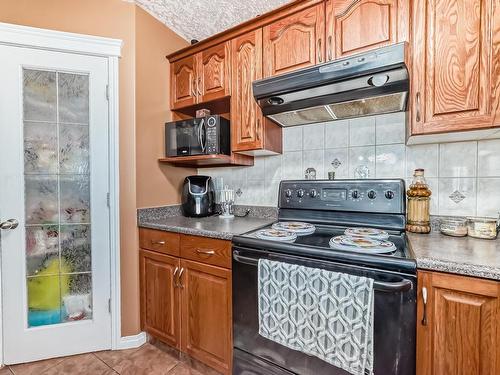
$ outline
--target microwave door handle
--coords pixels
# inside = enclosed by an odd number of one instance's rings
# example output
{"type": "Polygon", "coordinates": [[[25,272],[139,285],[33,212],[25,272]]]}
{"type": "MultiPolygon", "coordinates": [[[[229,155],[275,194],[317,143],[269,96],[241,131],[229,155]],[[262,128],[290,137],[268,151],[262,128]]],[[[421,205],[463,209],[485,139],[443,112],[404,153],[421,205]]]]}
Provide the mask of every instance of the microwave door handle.
{"type": "Polygon", "coordinates": [[[203,119],[202,119],[199,126],[198,131],[198,140],[201,147],[202,153],[205,153],[205,140],[204,142],[205,137],[204,134],[205,130],[205,126],[204,124],[205,120],[203,119]]]}
{"type": "MultiPolygon", "coordinates": [[[[400,281],[394,282],[390,282],[374,281],[373,286],[376,291],[389,293],[404,292],[408,291],[412,289],[413,285],[411,281],[407,279],[403,279],[400,281]]],[[[237,250],[233,250],[233,259],[237,262],[254,266],[258,266],[258,258],[242,256],[237,250]]]]}

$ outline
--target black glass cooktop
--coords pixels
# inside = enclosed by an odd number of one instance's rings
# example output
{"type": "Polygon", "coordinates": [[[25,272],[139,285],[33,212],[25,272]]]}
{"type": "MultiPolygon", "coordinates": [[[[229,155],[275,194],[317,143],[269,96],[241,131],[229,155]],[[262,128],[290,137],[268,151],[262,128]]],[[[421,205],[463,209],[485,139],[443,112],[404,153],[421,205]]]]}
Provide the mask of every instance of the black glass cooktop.
{"type": "MultiPolygon", "coordinates": [[[[353,251],[332,249],[329,244],[331,238],[342,235],[347,228],[342,226],[324,225],[320,225],[316,224],[316,229],[314,233],[309,235],[297,236],[296,240],[292,242],[282,242],[290,245],[314,247],[334,251],[357,253],[362,251],[353,251]]],[[[397,249],[393,252],[384,254],[371,254],[369,255],[386,256],[405,258],[409,258],[409,255],[407,246],[405,233],[397,231],[387,231],[389,234],[387,241],[394,243],[397,249]]],[[[257,238],[256,234],[259,230],[272,228],[272,224],[268,226],[245,234],[242,237],[257,238]]],[[[261,241],[276,242],[280,242],[282,241],[265,240],[261,241]]]]}

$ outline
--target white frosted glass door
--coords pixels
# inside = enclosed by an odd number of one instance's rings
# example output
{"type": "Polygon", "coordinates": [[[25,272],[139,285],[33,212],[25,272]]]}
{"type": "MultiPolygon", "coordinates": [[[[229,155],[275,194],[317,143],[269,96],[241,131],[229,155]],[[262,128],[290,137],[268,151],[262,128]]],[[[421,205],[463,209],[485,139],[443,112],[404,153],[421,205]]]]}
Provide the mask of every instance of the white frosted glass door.
{"type": "Polygon", "coordinates": [[[14,217],[20,224],[15,228],[1,231],[2,277],[5,363],[15,363],[109,348],[111,344],[111,326],[108,304],[110,292],[109,215],[106,199],[108,190],[108,104],[105,96],[107,80],[107,59],[103,58],[0,46],[0,80],[4,83],[1,88],[0,113],[1,158],[11,160],[0,172],[4,187],[0,199],[0,221],[14,217]]]}

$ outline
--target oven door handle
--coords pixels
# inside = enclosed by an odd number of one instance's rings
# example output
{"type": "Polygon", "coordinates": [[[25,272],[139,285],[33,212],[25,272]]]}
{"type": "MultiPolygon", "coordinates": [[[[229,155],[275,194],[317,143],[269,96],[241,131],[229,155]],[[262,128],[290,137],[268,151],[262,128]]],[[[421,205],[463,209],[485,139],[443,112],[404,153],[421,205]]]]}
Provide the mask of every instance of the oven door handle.
{"type": "MultiPolygon", "coordinates": [[[[380,292],[394,293],[399,292],[404,292],[408,291],[412,289],[413,285],[411,281],[407,279],[403,279],[400,281],[394,282],[390,282],[374,281],[373,284],[374,289],[380,292]]],[[[233,259],[237,262],[254,266],[258,266],[259,258],[248,257],[242,256],[237,250],[233,250],[233,259]]]]}

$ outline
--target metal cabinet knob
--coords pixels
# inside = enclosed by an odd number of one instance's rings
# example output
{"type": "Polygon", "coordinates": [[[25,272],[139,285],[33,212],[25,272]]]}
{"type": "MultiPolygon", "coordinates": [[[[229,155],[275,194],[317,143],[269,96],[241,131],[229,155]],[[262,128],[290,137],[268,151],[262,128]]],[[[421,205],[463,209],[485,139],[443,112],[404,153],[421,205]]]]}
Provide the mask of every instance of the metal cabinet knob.
{"type": "Polygon", "coordinates": [[[18,220],[14,219],[9,219],[1,223],[0,224],[0,229],[5,230],[11,230],[17,228],[19,224],[18,220]]]}

